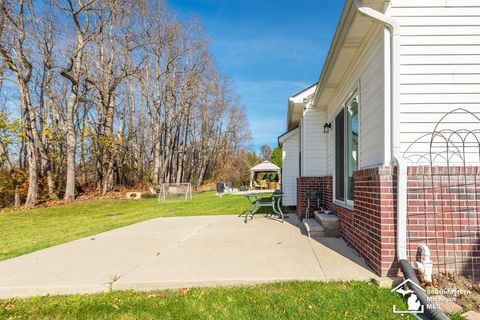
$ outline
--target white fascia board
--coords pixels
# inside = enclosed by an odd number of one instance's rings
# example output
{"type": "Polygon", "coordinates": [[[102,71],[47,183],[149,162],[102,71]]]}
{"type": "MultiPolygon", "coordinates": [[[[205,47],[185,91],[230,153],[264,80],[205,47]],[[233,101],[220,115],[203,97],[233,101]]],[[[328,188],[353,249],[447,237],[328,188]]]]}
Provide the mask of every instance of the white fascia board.
{"type": "MultiPolygon", "coordinates": [[[[327,86],[329,78],[334,67],[337,62],[337,59],[348,36],[350,28],[355,20],[355,18],[357,11],[355,4],[355,0],[347,0],[344,7],[331,44],[328,53],[321,71],[314,95],[313,99],[313,103],[316,107],[318,105],[318,101],[327,86]]],[[[369,0],[364,2],[370,6],[386,8],[390,0],[369,0]]]]}
{"type": "Polygon", "coordinates": [[[298,133],[300,129],[298,128],[300,127],[296,127],[296,128],[287,132],[283,134],[279,137],[278,138],[279,143],[282,144],[286,141],[288,140],[298,133]]]}

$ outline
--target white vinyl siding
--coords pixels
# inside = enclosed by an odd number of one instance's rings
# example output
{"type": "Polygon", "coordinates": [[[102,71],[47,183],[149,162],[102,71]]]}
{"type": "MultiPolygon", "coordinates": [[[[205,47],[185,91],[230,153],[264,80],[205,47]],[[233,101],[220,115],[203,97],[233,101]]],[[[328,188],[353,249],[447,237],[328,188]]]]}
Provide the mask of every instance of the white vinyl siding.
{"type": "MultiPolygon", "coordinates": [[[[384,90],[384,57],[383,32],[381,28],[377,28],[372,38],[359,59],[340,86],[331,102],[328,105],[327,117],[329,122],[333,123],[336,115],[352,93],[358,90],[360,103],[359,110],[360,110],[359,121],[360,125],[359,146],[359,168],[365,168],[384,164],[385,159],[384,150],[385,135],[384,90]]],[[[327,175],[334,175],[335,155],[335,136],[333,130],[328,134],[327,143],[328,162],[327,171],[327,175]]]]}
{"type": "Polygon", "coordinates": [[[302,170],[301,175],[307,177],[322,176],[326,175],[326,135],[323,131],[323,126],[326,121],[325,112],[315,108],[309,108],[305,109],[301,123],[301,132],[302,140],[301,144],[302,150],[302,170]]]}
{"type": "MultiPolygon", "coordinates": [[[[417,139],[423,135],[432,132],[437,122],[448,112],[458,108],[464,108],[480,115],[480,0],[393,0],[386,13],[397,20],[400,26],[400,102],[401,142],[403,152],[417,139]]],[[[479,128],[478,122],[470,117],[453,116],[447,120],[446,126],[452,129],[467,128],[465,129],[479,128]]],[[[428,152],[428,143],[423,140],[423,151],[428,152]]],[[[421,152],[417,146],[414,153],[421,152]]]]}
{"type": "Polygon", "coordinates": [[[282,201],[284,206],[296,206],[297,202],[297,193],[296,189],[297,183],[296,179],[299,177],[299,162],[300,134],[296,133],[289,138],[283,142],[282,151],[282,157],[283,161],[282,168],[282,188],[283,196],[282,201]]]}

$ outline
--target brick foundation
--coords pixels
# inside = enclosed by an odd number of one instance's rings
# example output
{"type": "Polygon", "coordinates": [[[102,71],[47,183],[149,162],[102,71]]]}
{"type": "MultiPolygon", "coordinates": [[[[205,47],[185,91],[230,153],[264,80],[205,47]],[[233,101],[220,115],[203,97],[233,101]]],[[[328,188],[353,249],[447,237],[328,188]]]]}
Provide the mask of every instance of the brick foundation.
{"type": "MultiPolygon", "coordinates": [[[[446,168],[438,167],[432,171],[425,167],[408,167],[408,233],[409,257],[413,262],[419,256],[418,245],[423,242],[430,246],[435,273],[447,270],[463,273],[471,273],[472,269],[480,276],[480,265],[476,258],[480,256],[480,242],[479,238],[480,216],[480,168],[473,167],[464,172],[459,168],[451,169],[449,176],[446,168]]],[[[341,233],[346,242],[360,255],[379,276],[395,276],[399,274],[399,267],[395,260],[396,240],[396,171],[387,166],[356,171],[354,175],[354,210],[350,210],[333,202],[333,177],[302,177],[297,179],[297,212],[300,217],[304,216],[306,205],[305,192],[312,190],[322,190],[324,195],[322,205],[336,213],[341,219],[341,233]]]]}
{"type": "Polygon", "coordinates": [[[431,167],[413,167],[408,170],[408,242],[409,255],[413,258],[418,254],[417,249],[420,243],[425,243],[429,246],[434,264],[434,272],[449,271],[475,276],[477,281],[480,277],[480,167],[457,167],[449,170],[445,167],[434,167],[432,171],[431,167]]]}
{"type": "Polygon", "coordinates": [[[300,218],[304,216],[306,205],[305,192],[312,190],[324,190],[324,197],[322,206],[329,209],[340,217],[341,235],[350,246],[361,255],[373,270],[380,275],[393,274],[389,271],[393,266],[395,252],[394,205],[393,201],[394,180],[389,168],[374,168],[354,172],[354,210],[333,203],[333,178],[329,176],[323,177],[301,177],[297,179],[297,213],[300,218]],[[382,238],[387,241],[382,242],[382,238]]]}
{"type": "MultiPolygon", "coordinates": [[[[332,178],[328,176],[323,177],[303,177],[297,178],[297,214],[301,219],[305,217],[305,213],[307,206],[307,200],[306,193],[310,191],[321,191],[323,196],[322,197],[321,206],[326,206],[327,203],[331,203],[332,199],[332,178]]],[[[312,207],[310,210],[310,214],[317,209],[312,207]]]]}
{"type": "Polygon", "coordinates": [[[354,174],[354,201],[355,205],[353,219],[348,231],[349,236],[346,240],[367,262],[376,273],[383,276],[395,276],[398,272],[398,266],[395,261],[396,225],[395,221],[396,191],[396,178],[389,167],[381,167],[356,171],[354,174]]]}

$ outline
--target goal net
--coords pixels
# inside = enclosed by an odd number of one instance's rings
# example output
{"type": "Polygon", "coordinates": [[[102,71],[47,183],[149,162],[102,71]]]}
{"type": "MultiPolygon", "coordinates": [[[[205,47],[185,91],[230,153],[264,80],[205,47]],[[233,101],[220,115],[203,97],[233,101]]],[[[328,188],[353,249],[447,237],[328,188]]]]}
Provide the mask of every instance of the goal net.
{"type": "Polygon", "coordinates": [[[187,201],[192,199],[192,188],[191,183],[163,183],[160,187],[159,198],[159,202],[162,202],[172,200],[176,200],[187,201]]]}

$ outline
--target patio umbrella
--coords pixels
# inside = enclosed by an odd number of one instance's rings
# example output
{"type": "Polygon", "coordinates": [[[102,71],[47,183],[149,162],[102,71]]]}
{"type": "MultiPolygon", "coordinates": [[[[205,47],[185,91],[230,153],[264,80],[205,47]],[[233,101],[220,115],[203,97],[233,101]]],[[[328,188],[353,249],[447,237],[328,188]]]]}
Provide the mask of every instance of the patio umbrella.
{"type": "Polygon", "coordinates": [[[256,173],[263,172],[275,172],[280,176],[281,168],[271,162],[266,160],[250,169],[250,187],[252,190],[253,186],[253,181],[256,173]]]}

